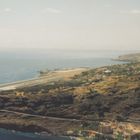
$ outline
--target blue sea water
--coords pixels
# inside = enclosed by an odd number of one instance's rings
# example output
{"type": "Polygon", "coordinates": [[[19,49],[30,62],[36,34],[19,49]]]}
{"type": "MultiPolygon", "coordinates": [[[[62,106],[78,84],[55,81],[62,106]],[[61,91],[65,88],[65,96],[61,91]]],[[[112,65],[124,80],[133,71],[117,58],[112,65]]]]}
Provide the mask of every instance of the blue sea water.
{"type": "Polygon", "coordinates": [[[65,68],[86,67],[97,67],[107,65],[117,64],[123,62],[113,61],[110,59],[115,58],[122,54],[128,53],[128,51],[89,51],[91,50],[85,51],[78,50],[74,51],[67,51],[63,50],[59,51],[49,50],[21,50],[15,51],[0,51],[0,84],[18,81],[20,80],[24,80],[36,77],[39,74],[38,71],[48,69],[60,69],[65,68]]]}

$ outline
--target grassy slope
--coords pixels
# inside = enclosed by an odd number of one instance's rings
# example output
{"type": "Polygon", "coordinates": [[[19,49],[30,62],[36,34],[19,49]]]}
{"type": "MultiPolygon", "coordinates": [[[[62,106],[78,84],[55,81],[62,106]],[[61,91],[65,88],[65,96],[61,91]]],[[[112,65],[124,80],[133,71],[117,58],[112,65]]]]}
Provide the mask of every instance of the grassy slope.
{"type": "Polygon", "coordinates": [[[140,53],[136,53],[134,54],[130,54],[119,56],[118,60],[124,61],[135,62],[140,62],[140,53]]]}

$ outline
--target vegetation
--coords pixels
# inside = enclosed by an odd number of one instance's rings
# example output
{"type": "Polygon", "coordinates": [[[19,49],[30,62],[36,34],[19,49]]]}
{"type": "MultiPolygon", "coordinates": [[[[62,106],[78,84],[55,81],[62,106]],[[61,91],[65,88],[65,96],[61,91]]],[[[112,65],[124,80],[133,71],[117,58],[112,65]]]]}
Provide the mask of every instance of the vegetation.
{"type": "MultiPolygon", "coordinates": [[[[132,120],[131,127],[136,127],[131,133],[132,134],[135,129],[140,131],[140,126],[136,124],[134,125],[132,119],[139,122],[140,110],[140,101],[139,103],[140,95],[140,63],[131,63],[129,64],[117,65],[109,66],[93,69],[88,70],[67,80],[61,80],[35,86],[32,86],[9,91],[1,91],[0,96],[0,109],[26,113],[29,114],[46,116],[62,118],[67,118],[71,120],[70,122],[57,120],[49,121],[46,122],[46,120],[38,117],[25,117],[18,115],[7,113],[0,112],[0,125],[3,126],[2,124],[7,122],[7,120],[14,120],[18,120],[17,125],[19,125],[19,121],[22,125],[27,121],[29,126],[34,126],[32,122],[36,120],[35,124],[40,130],[50,130],[49,133],[61,135],[67,135],[67,131],[71,130],[74,136],[83,136],[99,135],[95,132],[105,133],[111,139],[108,135],[114,135],[115,132],[120,132],[116,139],[122,140],[120,133],[124,133],[128,131],[129,127],[126,129],[127,122],[120,128],[118,124],[124,121],[132,120]],[[43,128],[40,128],[40,122],[43,128]],[[104,125],[100,124],[105,121],[104,125]],[[12,117],[13,119],[9,118],[8,116],[12,117]],[[78,122],[74,120],[80,120],[78,122]],[[108,120],[110,122],[106,122],[108,120]]],[[[13,124],[11,121],[8,124],[13,124]]],[[[105,137],[103,134],[102,139],[105,137]]]]}

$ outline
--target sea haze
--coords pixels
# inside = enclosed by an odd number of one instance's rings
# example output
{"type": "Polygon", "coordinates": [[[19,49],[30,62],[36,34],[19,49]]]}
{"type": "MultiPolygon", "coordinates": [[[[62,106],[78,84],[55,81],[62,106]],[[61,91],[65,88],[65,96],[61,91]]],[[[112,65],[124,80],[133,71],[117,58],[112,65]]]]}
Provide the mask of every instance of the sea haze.
{"type": "Polygon", "coordinates": [[[115,58],[120,55],[123,54],[129,53],[129,51],[80,51],[81,50],[72,51],[58,50],[60,51],[47,50],[49,51],[43,50],[32,50],[26,51],[28,50],[18,51],[6,51],[0,52],[0,84],[18,81],[20,80],[24,80],[36,77],[38,76],[40,70],[51,69],[76,68],[74,67],[96,67],[121,63],[123,62],[113,61],[110,59],[115,58]]]}

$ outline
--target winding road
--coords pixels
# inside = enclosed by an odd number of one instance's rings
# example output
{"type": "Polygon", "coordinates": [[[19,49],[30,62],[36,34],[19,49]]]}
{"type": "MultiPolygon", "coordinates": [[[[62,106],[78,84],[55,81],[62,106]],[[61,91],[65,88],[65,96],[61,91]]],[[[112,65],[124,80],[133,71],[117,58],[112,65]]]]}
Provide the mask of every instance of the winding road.
{"type": "MultiPolygon", "coordinates": [[[[97,119],[91,120],[85,119],[87,120],[83,119],[78,119],[64,118],[60,117],[62,118],[58,117],[54,117],[48,116],[38,115],[26,113],[15,111],[6,110],[2,109],[4,110],[0,110],[0,112],[13,113],[13,114],[22,115],[26,117],[38,117],[44,119],[50,119],[64,121],[68,121],[72,122],[70,121],[79,122],[86,121],[90,122],[101,121],[108,122],[112,122],[110,120],[104,119],[97,119]]],[[[136,123],[140,123],[140,120],[136,120],[128,119],[129,120],[121,121],[122,122],[136,123]]]]}

